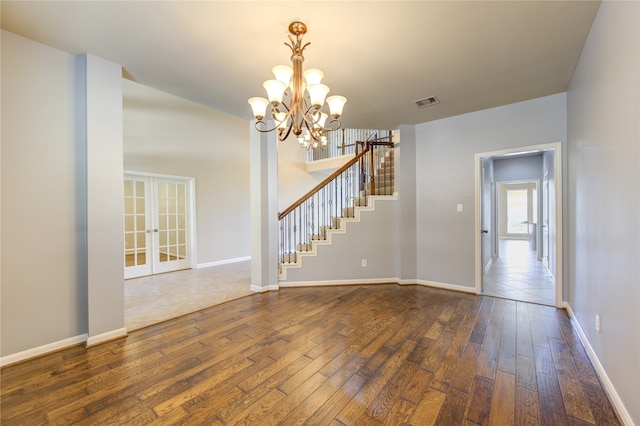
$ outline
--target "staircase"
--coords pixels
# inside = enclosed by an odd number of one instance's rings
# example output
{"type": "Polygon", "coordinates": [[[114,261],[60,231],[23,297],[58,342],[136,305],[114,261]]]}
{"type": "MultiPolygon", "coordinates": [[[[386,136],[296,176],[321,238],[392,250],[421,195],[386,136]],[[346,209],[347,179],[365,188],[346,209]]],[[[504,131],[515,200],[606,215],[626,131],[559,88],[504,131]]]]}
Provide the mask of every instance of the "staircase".
{"type": "Polygon", "coordinates": [[[388,137],[380,138],[376,132],[366,142],[357,142],[356,153],[352,159],[279,215],[279,270],[281,275],[285,275],[288,267],[301,267],[304,256],[316,255],[317,246],[330,244],[332,234],[345,232],[346,223],[350,221],[359,221],[359,212],[363,209],[372,210],[374,198],[394,195],[394,148],[391,132],[388,137]]]}

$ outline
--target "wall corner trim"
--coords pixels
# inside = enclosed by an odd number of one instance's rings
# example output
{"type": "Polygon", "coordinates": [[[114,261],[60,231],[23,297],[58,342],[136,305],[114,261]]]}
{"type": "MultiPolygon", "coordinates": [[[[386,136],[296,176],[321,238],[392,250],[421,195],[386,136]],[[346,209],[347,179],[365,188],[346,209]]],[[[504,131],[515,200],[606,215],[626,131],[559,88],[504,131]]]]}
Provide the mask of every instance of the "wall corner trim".
{"type": "Polygon", "coordinates": [[[251,285],[250,286],[250,290],[254,291],[255,292],[262,293],[270,291],[278,291],[280,287],[277,285],[270,285],[261,287],[253,284],[251,285]]]}
{"type": "Polygon", "coordinates": [[[461,286],[462,285],[443,283],[430,281],[420,280],[415,280],[415,284],[428,287],[432,287],[442,289],[474,294],[477,294],[475,287],[461,286]]]}
{"type": "Polygon", "coordinates": [[[0,366],[4,367],[8,365],[23,361],[63,349],[76,345],[81,344],[87,340],[87,334],[85,333],[37,347],[16,353],[5,356],[0,358],[0,366]]]}
{"type": "Polygon", "coordinates": [[[243,257],[233,258],[216,261],[208,262],[204,263],[200,263],[196,265],[196,269],[200,269],[227,264],[236,263],[251,260],[251,256],[245,256],[243,257]]]}
{"type": "Polygon", "coordinates": [[[566,309],[570,319],[577,332],[581,342],[586,351],[588,356],[596,371],[598,377],[604,386],[605,391],[612,403],[617,414],[624,425],[632,426],[634,423],[629,412],[624,405],[613,384],[608,377],[604,368],[600,362],[587,337],[573,312],[569,303],[565,301],[562,306],[566,309]]]}
{"type": "Polygon", "coordinates": [[[87,348],[103,343],[120,338],[125,337],[128,335],[126,327],[114,330],[94,336],[91,336],[86,339],[86,344],[85,344],[87,348]]]}

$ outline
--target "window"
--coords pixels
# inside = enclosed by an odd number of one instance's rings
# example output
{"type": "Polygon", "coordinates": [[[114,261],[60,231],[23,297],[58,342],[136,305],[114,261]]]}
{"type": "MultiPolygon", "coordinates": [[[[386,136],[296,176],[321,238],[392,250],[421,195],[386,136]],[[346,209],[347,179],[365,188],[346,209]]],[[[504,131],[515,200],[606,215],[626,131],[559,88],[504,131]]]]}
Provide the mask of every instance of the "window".
{"type": "Polygon", "coordinates": [[[507,191],[507,234],[527,234],[528,230],[528,204],[527,199],[528,193],[528,189],[512,189],[507,191]]]}

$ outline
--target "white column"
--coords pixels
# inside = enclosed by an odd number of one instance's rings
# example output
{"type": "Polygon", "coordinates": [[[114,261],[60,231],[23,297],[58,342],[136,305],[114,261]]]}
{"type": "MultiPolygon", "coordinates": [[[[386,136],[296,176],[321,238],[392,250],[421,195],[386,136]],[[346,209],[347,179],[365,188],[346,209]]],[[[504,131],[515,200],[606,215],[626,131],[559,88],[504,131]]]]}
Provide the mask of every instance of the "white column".
{"type": "Polygon", "coordinates": [[[124,276],[123,181],[123,124],[122,101],[122,73],[121,66],[91,55],[86,55],[86,121],[87,209],[88,334],[87,345],[95,345],[127,334],[124,322],[124,276]]]}
{"type": "Polygon", "coordinates": [[[258,292],[262,292],[279,289],[278,280],[278,230],[277,207],[278,203],[277,182],[277,141],[275,132],[261,133],[255,130],[255,121],[251,121],[250,126],[250,146],[251,240],[251,290],[258,292]]]}

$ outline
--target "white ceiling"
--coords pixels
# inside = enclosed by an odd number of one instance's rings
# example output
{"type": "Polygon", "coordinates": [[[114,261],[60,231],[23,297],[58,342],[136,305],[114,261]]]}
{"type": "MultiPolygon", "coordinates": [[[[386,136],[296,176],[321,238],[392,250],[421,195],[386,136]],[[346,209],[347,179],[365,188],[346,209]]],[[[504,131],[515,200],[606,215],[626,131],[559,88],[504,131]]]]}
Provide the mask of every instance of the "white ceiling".
{"type": "Polygon", "coordinates": [[[599,4],[593,1],[291,1],[11,1],[1,0],[1,28],[74,54],[89,53],[122,65],[126,78],[246,119],[252,119],[247,99],[253,96],[264,96],[261,82],[271,78],[271,68],[278,64],[290,64],[290,50],[285,45],[288,23],[300,19],[308,25],[304,68],[319,68],[325,72],[324,82],[331,87],[331,94],[342,94],[348,98],[342,124],[347,127],[392,129],[401,124],[414,124],[566,91],[599,4]],[[420,109],[412,101],[434,95],[440,99],[440,104],[420,109]]]}

